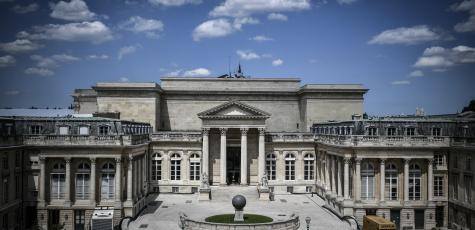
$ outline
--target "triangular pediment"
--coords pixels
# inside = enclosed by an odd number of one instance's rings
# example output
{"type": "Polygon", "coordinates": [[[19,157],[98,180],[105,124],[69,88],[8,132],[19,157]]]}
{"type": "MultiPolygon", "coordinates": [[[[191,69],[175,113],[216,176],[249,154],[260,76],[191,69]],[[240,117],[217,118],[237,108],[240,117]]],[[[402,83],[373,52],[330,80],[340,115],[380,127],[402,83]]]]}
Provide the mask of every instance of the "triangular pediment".
{"type": "Polygon", "coordinates": [[[198,117],[205,119],[265,119],[271,115],[261,110],[247,104],[237,101],[229,101],[205,111],[198,114],[198,117]]]}

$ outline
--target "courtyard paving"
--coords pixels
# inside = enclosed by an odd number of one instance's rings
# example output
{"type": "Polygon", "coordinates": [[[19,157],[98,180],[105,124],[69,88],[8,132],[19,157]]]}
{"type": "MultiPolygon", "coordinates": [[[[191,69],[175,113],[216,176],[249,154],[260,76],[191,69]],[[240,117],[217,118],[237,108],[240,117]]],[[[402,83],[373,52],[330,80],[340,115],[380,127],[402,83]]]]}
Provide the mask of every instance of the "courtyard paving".
{"type": "Polygon", "coordinates": [[[311,217],[310,229],[328,229],[349,230],[350,228],[347,222],[344,222],[327,210],[322,207],[324,201],[315,194],[312,198],[309,194],[291,195],[275,195],[274,201],[257,201],[257,188],[253,186],[247,187],[216,187],[212,186],[212,201],[198,201],[198,194],[163,194],[149,197],[151,201],[150,205],[129,225],[129,229],[134,230],[160,229],[167,230],[171,230],[180,229],[178,224],[179,220],[179,213],[183,212],[192,219],[199,220],[203,220],[207,217],[213,215],[229,213],[234,213],[234,209],[230,201],[234,195],[241,194],[246,197],[247,203],[244,209],[244,213],[250,213],[266,215],[276,220],[287,220],[292,213],[299,215],[301,223],[300,229],[306,229],[305,217],[311,217]]]}

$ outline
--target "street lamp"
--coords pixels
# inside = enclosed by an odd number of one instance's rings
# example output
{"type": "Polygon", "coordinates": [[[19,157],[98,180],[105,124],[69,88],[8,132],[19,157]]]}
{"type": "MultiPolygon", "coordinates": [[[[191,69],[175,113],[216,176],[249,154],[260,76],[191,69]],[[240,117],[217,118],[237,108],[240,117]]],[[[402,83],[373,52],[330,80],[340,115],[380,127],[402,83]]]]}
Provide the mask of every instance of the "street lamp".
{"type": "Polygon", "coordinates": [[[309,230],[311,218],[310,218],[308,215],[305,219],[307,226],[307,230],[309,230]]]}

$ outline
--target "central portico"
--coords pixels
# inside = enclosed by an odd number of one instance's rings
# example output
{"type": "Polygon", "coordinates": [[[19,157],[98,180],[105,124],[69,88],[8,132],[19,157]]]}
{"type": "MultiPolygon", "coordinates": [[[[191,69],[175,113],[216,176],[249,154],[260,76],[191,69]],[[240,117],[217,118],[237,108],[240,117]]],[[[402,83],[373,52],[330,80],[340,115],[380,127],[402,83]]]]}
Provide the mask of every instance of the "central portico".
{"type": "Polygon", "coordinates": [[[237,101],[230,101],[205,111],[198,114],[198,117],[202,120],[203,140],[202,154],[203,156],[203,163],[202,172],[210,176],[213,184],[226,185],[238,182],[242,185],[257,184],[264,174],[265,160],[265,135],[266,121],[270,116],[270,114],[244,103],[237,101]],[[209,167],[210,159],[210,133],[216,133],[217,131],[219,135],[219,156],[212,158],[216,160],[212,163],[215,167],[219,161],[219,173],[212,172],[209,167]],[[249,175],[250,170],[248,166],[257,160],[257,176],[251,178],[249,175]],[[248,145],[249,134],[253,137],[249,141],[253,145],[257,144],[257,148],[248,145]],[[236,172],[239,172],[239,180],[237,177],[236,172]],[[256,155],[258,159],[254,159],[256,155]],[[227,170],[229,166],[231,170],[227,170]],[[240,153],[239,157],[236,155],[240,153]]]}

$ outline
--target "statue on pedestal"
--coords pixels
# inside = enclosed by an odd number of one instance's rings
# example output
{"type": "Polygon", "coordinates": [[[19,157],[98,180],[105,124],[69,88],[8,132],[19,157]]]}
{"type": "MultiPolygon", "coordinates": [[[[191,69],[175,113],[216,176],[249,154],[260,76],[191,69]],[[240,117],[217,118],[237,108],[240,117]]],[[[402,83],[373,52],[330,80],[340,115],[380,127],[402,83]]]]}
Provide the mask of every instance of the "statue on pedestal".
{"type": "Polygon", "coordinates": [[[263,189],[267,189],[268,187],[268,180],[266,172],[264,172],[264,174],[262,178],[261,179],[261,186],[263,189]]]}
{"type": "Polygon", "coordinates": [[[204,173],[203,171],[202,175],[200,188],[205,189],[209,189],[209,183],[208,176],[205,171],[204,173]]]}

